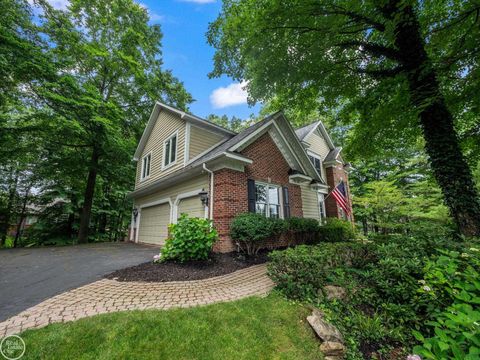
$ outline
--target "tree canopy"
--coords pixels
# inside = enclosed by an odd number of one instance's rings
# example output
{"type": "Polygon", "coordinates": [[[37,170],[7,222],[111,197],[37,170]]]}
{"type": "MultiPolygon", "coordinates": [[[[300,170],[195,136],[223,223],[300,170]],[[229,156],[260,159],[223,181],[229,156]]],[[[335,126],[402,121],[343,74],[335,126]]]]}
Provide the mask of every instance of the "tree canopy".
{"type": "Polygon", "coordinates": [[[11,199],[6,199],[2,208],[9,214],[3,223],[3,239],[8,228],[9,218],[18,216],[13,203],[21,203],[21,194],[17,190],[19,178],[32,176],[31,166],[35,165],[37,196],[43,206],[60,208],[62,231],[73,234],[78,231],[80,243],[88,240],[88,228],[95,227],[97,233],[104,233],[108,226],[113,233],[126,225],[117,223],[130,211],[125,195],[133,186],[135,166],[131,158],[154,102],[159,99],[186,110],[192,99],[180,81],[169,71],[163,69],[161,45],[162,35],[159,25],[150,25],[147,10],[132,0],[106,2],[95,0],[72,0],[65,10],[54,9],[45,0],[37,0],[34,11],[26,1],[4,0],[2,6],[8,13],[1,18],[1,70],[0,76],[8,80],[0,85],[11,96],[1,98],[2,140],[10,141],[9,154],[1,165],[6,173],[5,194],[17,194],[11,199]],[[34,160],[17,151],[22,147],[35,156],[34,160]],[[25,141],[15,141],[19,137],[12,134],[21,132],[25,141]],[[18,166],[19,162],[26,163],[25,170],[18,166]],[[91,221],[92,211],[95,216],[93,225],[91,221]],[[22,146],[27,142],[34,147],[22,146]]]}
{"type": "MultiPolygon", "coordinates": [[[[251,102],[262,101],[282,107],[299,109],[300,113],[316,112],[320,114],[336,113],[343,123],[351,126],[352,149],[361,147],[364,156],[371,155],[400,146],[413,145],[421,135],[436,179],[439,184],[451,214],[462,232],[471,235],[480,233],[480,207],[469,168],[458,142],[458,133],[473,144],[479,140],[474,134],[479,125],[478,108],[478,96],[474,101],[472,91],[478,92],[479,16],[480,6],[474,1],[457,2],[400,0],[359,2],[350,0],[332,1],[293,0],[288,2],[273,0],[225,0],[219,17],[211,24],[207,35],[210,44],[216,48],[212,76],[229,75],[240,81],[246,81],[251,102]]],[[[475,146],[469,145],[470,153],[476,153],[475,146]]]]}

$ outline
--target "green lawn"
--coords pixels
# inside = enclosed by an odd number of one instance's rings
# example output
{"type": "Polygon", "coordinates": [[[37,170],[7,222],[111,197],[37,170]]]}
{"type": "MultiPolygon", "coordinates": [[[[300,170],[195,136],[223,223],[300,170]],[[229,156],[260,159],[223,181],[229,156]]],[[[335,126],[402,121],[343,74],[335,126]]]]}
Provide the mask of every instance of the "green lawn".
{"type": "Polygon", "coordinates": [[[234,302],[187,309],[134,311],[101,315],[65,324],[53,324],[43,329],[26,331],[21,335],[26,343],[25,359],[151,359],[162,360],[173,359],[177,360],[184,359],[321,359],[318,342],[305,320],[308,311],[300,306],[286,301],[277,295],[272,294],[265,298],[254,297],[234,302]]]}

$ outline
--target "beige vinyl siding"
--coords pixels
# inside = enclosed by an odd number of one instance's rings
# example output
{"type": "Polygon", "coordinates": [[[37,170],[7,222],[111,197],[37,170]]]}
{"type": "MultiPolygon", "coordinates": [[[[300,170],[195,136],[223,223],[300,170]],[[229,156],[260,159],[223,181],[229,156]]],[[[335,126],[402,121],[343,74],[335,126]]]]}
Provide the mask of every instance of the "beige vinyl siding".
{"type": "Polygon", "coordinates": [[[224,137],[217,133],[203,129],[193,125],[191,125],[190,130],[189,156],[189,160],[200,154],[214,145],[220,142],[224,137]]]}
{"type": "Polygon", "coordinates": [[[180,217],[181,214],[184,213],[188,214],[189,217],[194,217],[205,218],[205,208],[202,203],[199,196],[195,196],[193,197],[187,198],[180,200],[178,207],[178,216],[180,217]]]}
{"type": "Polygon", "coordinates": [[[185,133],[186,123],[178,115],[166,110],[162,110],[159,114],[151,133],[147,141],[141,157],[137,160],[136,189],[143,187],[162,177],[167,175],[183,167],[184,163],[185,139],[185,133]],[[162,171],[163,157],[163,149],[164,141],[176,132],[178,130],[177,141],[177,154],[175,164],[162,171]],[[151,168],[150,175],[147,179],[140,181],[140,175],[142,164],[142,160],[143,156],[151,152],[151,168]]]}
{"type": "Polygon", "coordinates": [[[318,202],[318,196],[316,191],[310,189],[308,185],[303,184],[299,187],[301,187],[302,207],[303,213],[303,217],[308,218],[320,219],[319,207],[318,202]]]}
{"type": "Polygon", "coordinates": [[[140,227],[138,237],[138,241],[144,243],[163,245],[168,235],[168,225],[170,222],[170,203],[158,205],[150,207],[144,208],[141,210],[140,221],[140,227]]]}
{"type": "Polygon", "coordinates": [[[208,175],[204,174],[193,178],[189,180],[159,191],[149,195],[134,200],[136,206],[139,206],[153,202],[167,198],[170,198],[172,202],[174,202],[178,194],[185,193],[199,189],[204,189],[208,192],[209,184],[208,179],[208,175]]]}
{"type": "Polygon", "coordinates": [[[330,149],[326,141],[321,135],[318,130],[315,131],[304,140],[310,144],[309,150],[321,156],[321,158],[323,161],[330,151],[330,149]]]}

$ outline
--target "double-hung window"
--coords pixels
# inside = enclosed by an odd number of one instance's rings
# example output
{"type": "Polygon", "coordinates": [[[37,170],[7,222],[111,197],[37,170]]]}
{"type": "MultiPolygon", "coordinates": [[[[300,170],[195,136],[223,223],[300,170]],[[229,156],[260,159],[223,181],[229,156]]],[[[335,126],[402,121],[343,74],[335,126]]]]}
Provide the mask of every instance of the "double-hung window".
{"type": "Polygon", "coordinates": [[[280,218],[280,187],[271,184],[255,183],[255,212],[263,215],[267,217],[276,218],[280,218]]]}
{"type": "Polygon", "coordinates": [[[163,167],[167,167],[174,164],[176,160],[177,152],[177,133],[175,133],[167,139],[164,143],[164,158],[163,167]]]}
{"type": "Polygon", "coordinates": [[[322,171],[321,161],[319,157],[315,156],[309,155],[309,158],[312,163],[317,171],[320,176],[322,173],[321,169],[322,171]]]}
{"type": "Polygon", "coordinates": [[[151,153],[150,153],[146,155],[142,158],[141,177],[141,180],[143,180],[149,177],[151,168],[151,153]]]}

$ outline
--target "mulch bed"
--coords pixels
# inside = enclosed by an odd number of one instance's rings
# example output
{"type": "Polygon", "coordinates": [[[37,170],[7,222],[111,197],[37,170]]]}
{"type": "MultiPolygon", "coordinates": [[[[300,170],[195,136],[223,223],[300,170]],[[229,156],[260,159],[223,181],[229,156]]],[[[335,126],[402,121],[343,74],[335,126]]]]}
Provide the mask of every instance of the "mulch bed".
{"type": "Polygon", "coordinates": [[[168,282],[171,281],[181,281],[198,280],[228,274],[241,269],[254,265],[267,262],[267,252],[261,252],[254,257],[246,257],[237,253],[221,254],[214,253],[209,260],[203,261],[195,261],[183,263],[170,261],[157,264],[158,263],[149,262],[119,270],[104,276],[109,279],[114,279],[118,281],[168,282]]]}

